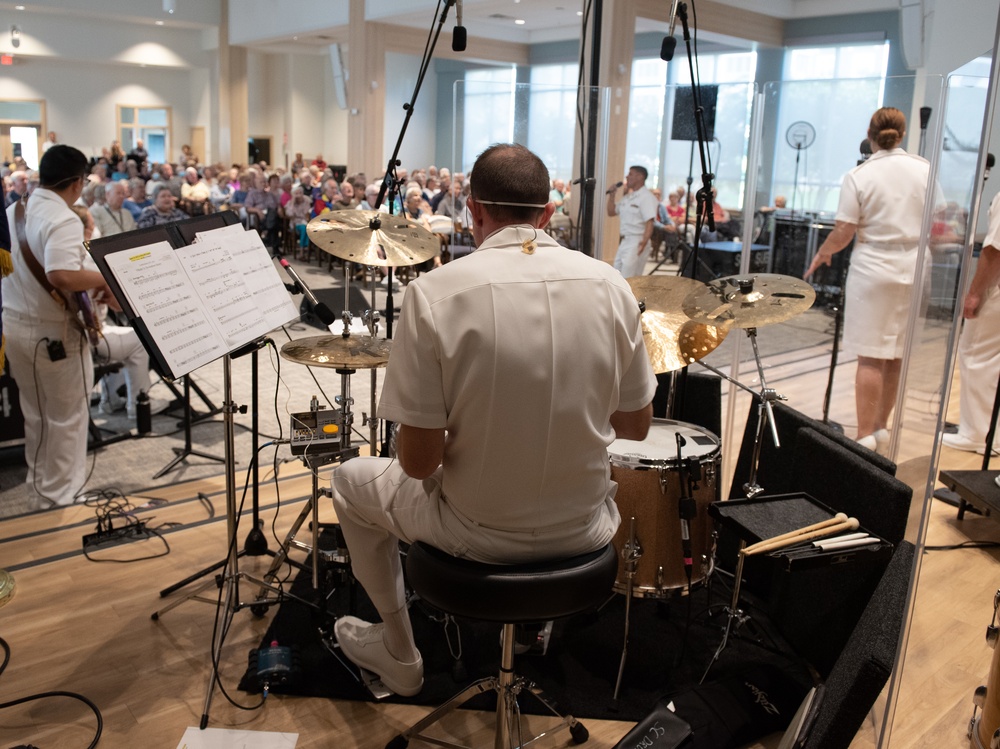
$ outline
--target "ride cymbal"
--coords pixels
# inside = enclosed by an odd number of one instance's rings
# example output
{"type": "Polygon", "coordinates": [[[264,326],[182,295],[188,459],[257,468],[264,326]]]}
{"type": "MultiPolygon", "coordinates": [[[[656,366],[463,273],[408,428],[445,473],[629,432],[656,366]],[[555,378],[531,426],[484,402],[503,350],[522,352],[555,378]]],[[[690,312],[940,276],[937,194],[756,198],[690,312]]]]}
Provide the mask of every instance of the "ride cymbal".
{"type": "Polygon", "coordinates": [[[340,369],[371,369],[383,367],[387,364],[391,348],[391,340],[364,335],[354,335],[346,337],[339,335],[321,335],[294,340],[283,345],[280,350],[280,355],[287,360],[306,365],[340,369]]]}
{"type": "Polygon", "coordinates": [[[692,320],[706,324],[718,324],[728,322],[739,328],[752,328],[785,321],[809,309],[815,300],[815,291],[810,284],[799,278],[774,274],[748,274],[719,278],[708,283],[701,289],[694,291],[684,299],[683,310],[692,320]]]}
{"type": "Polygon", "coordinates": [[[695,280],[676,276],[654,275],[634,277],[627,279],[633,293],[644,308],[641,319],[644,340],[651,365],[657,374],[680,369],[705,357],[721,344],[729,330],[729,323],[709,325],[691,320],[683,311],[683,300],[705,285],[695,280]]]}
{"type": "Polygon", "coordinates": [[[307,225],[307,234],[311,242],[321,250],[344,260],[370,266],[390,267],[411,266],[433,258],[440,253],[440,239],[421,226],[403,217],[369,210],[340,210],[325,213],[311,220],[307,225]]]}

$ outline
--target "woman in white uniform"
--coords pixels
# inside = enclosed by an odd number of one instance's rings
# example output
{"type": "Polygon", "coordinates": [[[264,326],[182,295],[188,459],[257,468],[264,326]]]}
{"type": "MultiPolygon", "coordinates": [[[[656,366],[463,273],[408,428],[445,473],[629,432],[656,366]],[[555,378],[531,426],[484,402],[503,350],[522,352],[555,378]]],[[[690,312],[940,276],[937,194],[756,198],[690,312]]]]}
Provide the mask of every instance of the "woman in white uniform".
{"type": "Polygon", "coordinates": [[[918,258],[921,223],[927,192],[929,163],[921,157],[906,153],[899,145],[905,135],[906,119],[900,110],[886,106],[873,114],[868,131],[873,153],[869,159],[847,173],[843,181],[835,227],[823,243],[806,272],[805,279],[856,238],[847,279],[843,347],[857,354],[856,397],[858,442],[884,455],[889,445],[888,421],[897,396],[904,339],[918,258]]]}

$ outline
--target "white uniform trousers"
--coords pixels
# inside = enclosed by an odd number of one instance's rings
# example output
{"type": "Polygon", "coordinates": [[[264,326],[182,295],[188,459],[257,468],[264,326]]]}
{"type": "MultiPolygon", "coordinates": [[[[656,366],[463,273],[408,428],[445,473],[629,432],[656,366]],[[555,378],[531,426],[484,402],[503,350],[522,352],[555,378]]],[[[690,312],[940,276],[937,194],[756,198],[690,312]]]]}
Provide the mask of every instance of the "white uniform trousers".
{"type": "Polygon", "coordinates": [[[347,461],[334,471],[332,482],[333,501],[348,549],[354,574],[380,612],[398,612],[405,604],[405,592],[397,539],[409,543],[423,541],[451,555],[487,562],[506,563],[567,557],[600,548],[612,539],[620,519],[616,506],[610,497],[592,519],[537,531],[505,530],[481,526],[457,514],[441,493],[442,468],[423,481],[406,476],[396,459],[359,457],[347,461]]]}
{"type": "Polygon", "coordinates": [[[614,266],[625,278],[629,278],[643,275],[646,262],[650,256],[650,243],[647,244],[642,254],[638,255],[638,248],[643,235],[627,235],[622,238],[614,260],[614,266]]]}
{"type": "Polygon", "coordinates": [[[21,410],[24,416],[25,454],[28,471],[26,483],[38,509],[71,504],[85,485],[89,416],[89,394],[93,386],[93,370],[90,347],[84,335],[73,325],[37,321],[13,311],[4,310],[3,324],[11,373],[18,386],[21,410]],[[57,362],[51,361],[45,339],[62,341],[67,357],[57,362]]]}
{"type": "MultiPolygon", "coordinates": [[[[965,320],[959,343],[959,366],[961,386],[959,435],[979,445],[984,445],[1000,376],[1000,289],[994,287],[989,291],[976,318],[965,320]]],[[[994,444],[1000,442],[995,436],[994,444]]]]}

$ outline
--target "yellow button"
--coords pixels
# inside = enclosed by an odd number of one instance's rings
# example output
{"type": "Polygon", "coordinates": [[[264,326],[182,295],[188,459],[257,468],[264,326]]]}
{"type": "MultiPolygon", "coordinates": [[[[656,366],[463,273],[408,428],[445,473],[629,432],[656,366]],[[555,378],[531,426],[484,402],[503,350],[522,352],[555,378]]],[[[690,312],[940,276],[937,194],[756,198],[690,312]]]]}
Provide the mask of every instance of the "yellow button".
{"type": "Polygon", "coordinates": [[[322,428],[323,432],[327,434],[337,434],[339,431],[339,427],[335,424],[325,424],[322,428]]]}

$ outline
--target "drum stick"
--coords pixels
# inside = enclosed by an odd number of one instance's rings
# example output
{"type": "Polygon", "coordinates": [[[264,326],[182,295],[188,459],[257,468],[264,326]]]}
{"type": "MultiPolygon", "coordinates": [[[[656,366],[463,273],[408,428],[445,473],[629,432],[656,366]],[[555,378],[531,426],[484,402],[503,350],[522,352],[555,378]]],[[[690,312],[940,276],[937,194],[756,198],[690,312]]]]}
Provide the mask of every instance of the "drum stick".
{"type": "Polygon", "coordinates": [[[837,513],[836,515],[823,521],[763,540],[744,549],[744,553],[752,553],[754,549],[766,544],[791,538],[839,523],[847,520],[848,516],[844,513],[837,513]]]}
{"type": "Polygon", "coordinates": [[[855,533],[846,534],[834,537],[821,539],[813,542],[813,546],[820,547],[831,545],[846,541],[864,538],[871,538],[870,534],[863,532],[857,532],[855,533]]]}
{"type": "Polygon", "coordinates": [[[781,540],[769,540],[743,550],[743,554],[750,555],[765,553],[806,541],[840,532],[856,530],[859,526],[859,521],[855,518],[848,518],[847,520],[822,528],[781,540]]]}

